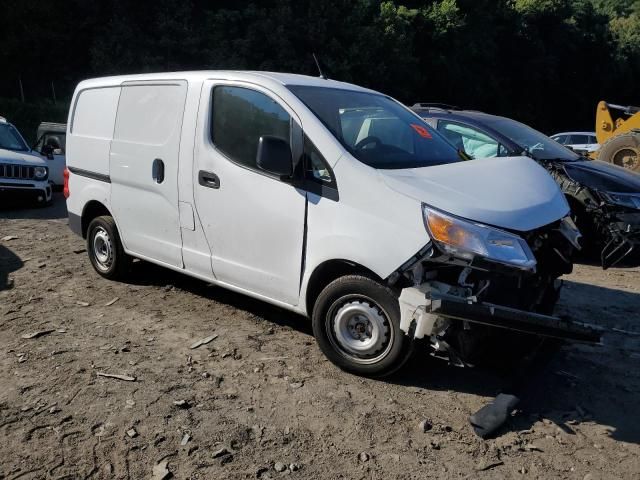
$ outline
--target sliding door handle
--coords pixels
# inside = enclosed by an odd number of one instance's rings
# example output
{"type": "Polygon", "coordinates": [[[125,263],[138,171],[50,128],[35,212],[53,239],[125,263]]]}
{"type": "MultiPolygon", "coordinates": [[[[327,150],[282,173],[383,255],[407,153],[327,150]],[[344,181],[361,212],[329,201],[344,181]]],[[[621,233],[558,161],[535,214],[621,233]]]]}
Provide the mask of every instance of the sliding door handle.
{"type": "Polygon", "coordinates": [[[208,188],[219,189],[220,187],[220,179],[215,173],[201,170],[198,175],[199,184],[203,186],[208,188]]]}
{"type": "Polygon", "coordinates": [[[153,161],[152,168],[152,177],[155,182],[159,184],[163,182],[165,177],[165,169],[164,162],[158,158],[153,161]]]}

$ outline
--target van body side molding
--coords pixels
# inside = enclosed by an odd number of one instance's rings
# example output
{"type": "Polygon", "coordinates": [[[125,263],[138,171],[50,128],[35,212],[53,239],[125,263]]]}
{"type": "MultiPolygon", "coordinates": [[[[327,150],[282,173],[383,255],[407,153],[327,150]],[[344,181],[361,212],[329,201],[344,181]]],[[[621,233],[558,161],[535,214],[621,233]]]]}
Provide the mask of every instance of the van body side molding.
{"type": "Polygon", "coordinates": [[[110,176],[74,167],[67,167],[70,172],[74,174],[82,176],[107,183],[111,183],[110,176]]]}

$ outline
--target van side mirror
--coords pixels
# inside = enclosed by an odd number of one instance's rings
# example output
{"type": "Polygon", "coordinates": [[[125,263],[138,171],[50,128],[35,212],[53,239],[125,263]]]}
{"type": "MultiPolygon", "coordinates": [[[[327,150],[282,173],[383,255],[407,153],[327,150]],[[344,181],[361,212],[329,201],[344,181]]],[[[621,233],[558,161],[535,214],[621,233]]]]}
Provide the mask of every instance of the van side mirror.
{"type": "Polygon", "coordinates": [[[293,173],[292,158],[291,149],[287,141],[278,137],[265,135],[260,137],[258,146],[256,162],[259,168],[269,173],[283,177],[291,177],[293,173]]]}

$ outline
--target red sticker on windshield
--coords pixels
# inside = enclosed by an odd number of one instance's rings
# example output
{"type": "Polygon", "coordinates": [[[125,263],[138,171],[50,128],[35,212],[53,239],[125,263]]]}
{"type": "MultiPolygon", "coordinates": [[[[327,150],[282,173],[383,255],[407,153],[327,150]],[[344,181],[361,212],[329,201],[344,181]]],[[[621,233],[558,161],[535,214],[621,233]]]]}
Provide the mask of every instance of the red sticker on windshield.
{"type": "Polygon", "coordinates": [[[417,124],[411,124],[410,126],[423,138],[428,139],[432,139],[432,136],[425,127],[417,124]]]}

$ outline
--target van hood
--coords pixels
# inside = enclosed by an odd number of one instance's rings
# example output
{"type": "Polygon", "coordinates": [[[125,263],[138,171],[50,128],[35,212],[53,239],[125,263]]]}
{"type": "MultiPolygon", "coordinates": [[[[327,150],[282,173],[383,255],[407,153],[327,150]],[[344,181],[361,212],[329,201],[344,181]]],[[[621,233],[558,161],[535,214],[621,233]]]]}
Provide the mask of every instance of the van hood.
{"type": "Polygon", "coordinates": [[[529,157],[502,157],[500,158],[482,159],[416,169],[388,170],[378,170],[385,182],[391,189],[451,214],[473,221],[510,230],[525,232],[547,225],[561,219],[569,213],[569,207],[564,196],[556,183],[546,170],[529,157]]]}
{"type": "Polygon", "coordinates": [[[11,150],[4,149],[0,149],[0,162],[4,163],[13,164],[23,164],[27,163],[33,166],[46,166],[46,162],[39,156],[33,154],[29,152],[19,152],[11,150]]]}

